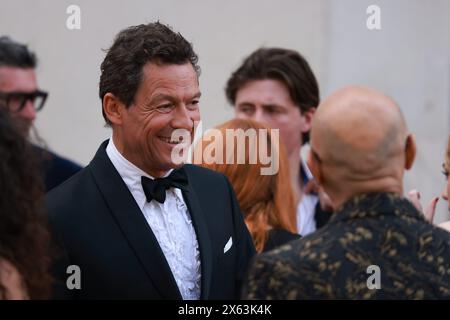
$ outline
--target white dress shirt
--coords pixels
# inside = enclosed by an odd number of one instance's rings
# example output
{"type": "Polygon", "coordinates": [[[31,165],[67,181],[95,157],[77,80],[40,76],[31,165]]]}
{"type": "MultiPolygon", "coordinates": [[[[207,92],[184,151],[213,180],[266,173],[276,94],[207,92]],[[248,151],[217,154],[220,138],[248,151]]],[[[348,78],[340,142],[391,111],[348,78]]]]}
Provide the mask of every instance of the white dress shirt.
{"type": "MultiPolygon", "coordinates": [[[[318,228],[316,228],[315,213],[315,208],[318,201],[318,196],[313,194],[303,194],[302,198],[297,207],[297,227],[299,235],[305,236],[313,232],[318,228]]],[[[313,177],[306,163],[302,160],[301,164],[306,174],[308,181],[313,178],[313,177]]]]}
{"type": "MultiPolygon", "coordinates": [[[[141,183],[141,177],[145,176],[152,179],[155,179],[149,175],[126,159],[117,149],[114,144],[112,137],[109,141],[106,151],[108,156],[130,191],[154,234],[162,250],[174,277],[183,299],[188,300],[196,300],[200,298],[200,283],[201,275],[199,247],[196,235],[191,218],[183,198],[181,190],[177,188],[171,188],[166,191],[166,201],[162,204],[154,200],[148,203],[141,183]]],[[[172,170],[166,173],[165,177],[169,175],[172,170]]]]}

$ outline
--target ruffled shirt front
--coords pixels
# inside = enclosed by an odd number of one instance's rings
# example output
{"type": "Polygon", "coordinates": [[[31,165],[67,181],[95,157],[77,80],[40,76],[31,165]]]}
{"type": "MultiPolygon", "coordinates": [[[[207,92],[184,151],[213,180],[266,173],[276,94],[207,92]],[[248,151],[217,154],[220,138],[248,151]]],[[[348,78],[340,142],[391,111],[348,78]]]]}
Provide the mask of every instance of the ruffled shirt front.
{"type": "MultiPolygon", "coordinates": [[[[200,262],[200,255],[198,243],[194,227],[188,209],[184,200],[180,189],[176,188],[171,188],[166,191],[166,201],[162,204],[154,200],[148,203],[141,183],[141,177],[145,176],[152,179],[155,179],[149,175],[122,156],[115,146],[111,137],[106,150],[108,156],[130,191],[153,232],[166,259],[176,282],[181,295],[184,300],[196,300],[200,298],[201,269],[200,262]]],[[[169,170],[165,176],[168,176],[172,170],[169,170]]]]}

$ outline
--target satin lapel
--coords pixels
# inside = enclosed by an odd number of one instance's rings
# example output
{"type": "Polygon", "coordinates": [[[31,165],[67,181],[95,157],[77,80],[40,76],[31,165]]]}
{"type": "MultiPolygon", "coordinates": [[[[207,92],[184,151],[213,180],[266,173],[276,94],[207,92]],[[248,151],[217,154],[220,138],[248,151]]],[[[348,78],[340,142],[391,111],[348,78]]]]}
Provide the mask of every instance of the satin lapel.
{"type": "Polygon", "coordinates": [[[155,287],[164,299],[181,299],[181,295],[169,266],[155,236],[140,209],[119,174],[115,169],[106,152],[107,140],[100,147],[96,155],[89,166],[93,176],[111,212],[136,255],[138,259],[142,264],[155,287]]]}
{"type": "MultiPolygon", "coordinates": [[[[202,276],[201,279],[201,299],[208,299],[210,290],[212,271],[213,260],[211,243],[211,239],[208,231],[204,214],[198,202],[197,196],[190,183],[186,191],[182,191],[184,199],[188,207],[190,215],[191,216],[196,233],[200,251],[202,276]]],[[[189,170],[185,167],[186,172],[190,181],[194,178],[189,175],[189,170]]]]}

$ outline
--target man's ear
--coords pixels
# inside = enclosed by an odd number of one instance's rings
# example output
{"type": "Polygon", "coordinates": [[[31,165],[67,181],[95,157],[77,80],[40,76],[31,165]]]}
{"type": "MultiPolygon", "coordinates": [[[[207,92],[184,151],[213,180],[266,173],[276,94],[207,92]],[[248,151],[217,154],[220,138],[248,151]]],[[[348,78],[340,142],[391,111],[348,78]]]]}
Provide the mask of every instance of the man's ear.
{"type": "Polygon", "coordinates": [[[322,184],[323,179],[321,171],[321,165],[317,158],[315,157],[311,148],[310,149],[308,154],[307,163],[308,167],[315,179],[319,185],[322,184]]]}
{"type": "Polygon", "coordinates": [[[300,128],[302,133],[305,133],[310,131],[311,129],[312,121],[316,108],[311,108],[307,111],[301,111],[302,121],[301,126],[300,128]]]}
{"type": "Polygon", "coordinates": [[[120,125],[122,122],[122,118],[124,110],[126,109],[124,104],[113,94],[109,92],[108,91],[103,98],[103,110],[108,120],[113,124],[120,125]]]}
{"type": "Polygon", "coordinates": [[[416,144],[414,136],[410,133],[407,137],[405,144],[405,169],[407,170],[411,169],[415,159],[416,153],[416,144]]]}

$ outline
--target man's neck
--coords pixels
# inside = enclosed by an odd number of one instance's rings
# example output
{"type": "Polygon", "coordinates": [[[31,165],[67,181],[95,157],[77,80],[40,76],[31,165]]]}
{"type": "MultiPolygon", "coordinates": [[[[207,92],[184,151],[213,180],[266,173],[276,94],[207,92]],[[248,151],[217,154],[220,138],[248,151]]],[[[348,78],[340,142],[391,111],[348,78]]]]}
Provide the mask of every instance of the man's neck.
{"type": "Polygon", "coordinates": [[[333,198],[333,203],[335,206],[335,208],[339,208],[345,203],[356,196],[363,194],[374,193],[392,193],[403,197],[403,188],[402,183],[390,177],[386,177],[386,178],[378,180],[365,182],[365,185],[351,186],[351,184],[342,183],[348,187],[344,189],[348,192],[340,194],[336,194],[333,198]]]}

